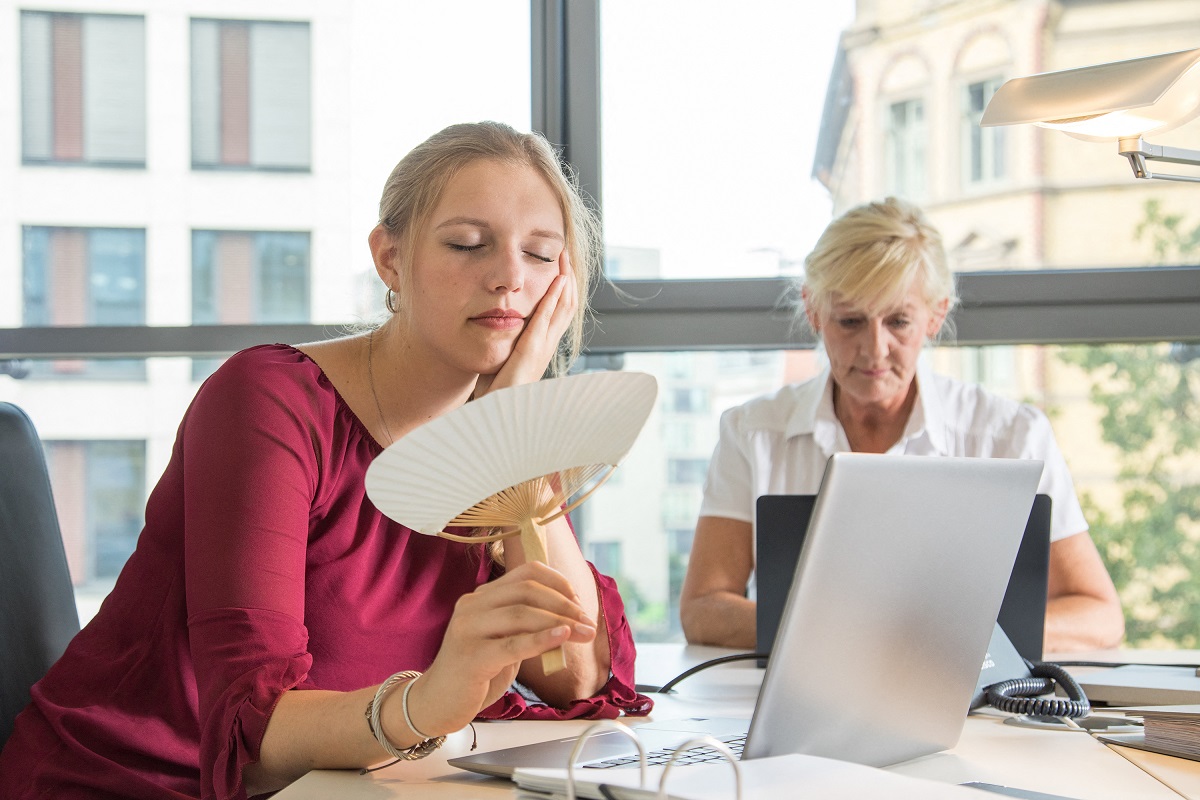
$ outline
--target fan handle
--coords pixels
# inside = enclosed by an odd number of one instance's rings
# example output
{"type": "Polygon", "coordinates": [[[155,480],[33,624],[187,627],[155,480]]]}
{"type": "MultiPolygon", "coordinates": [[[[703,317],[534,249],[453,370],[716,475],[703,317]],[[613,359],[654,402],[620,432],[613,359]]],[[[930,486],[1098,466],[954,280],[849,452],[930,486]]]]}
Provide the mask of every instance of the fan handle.
{"type": "MultiPolygon", "coordinates": [[[[521,520],[520,529],[520,538],[527,561],[536,561],[548,565],[548,556],[545,543],[545,533],[544,526],[537,520],[528,517],[521,520]]],[[[548,676],[564,669],[566,665],[566,656],[564,647],[560,646],[542,654],[542,663],[543,673],[548,676]]]]}

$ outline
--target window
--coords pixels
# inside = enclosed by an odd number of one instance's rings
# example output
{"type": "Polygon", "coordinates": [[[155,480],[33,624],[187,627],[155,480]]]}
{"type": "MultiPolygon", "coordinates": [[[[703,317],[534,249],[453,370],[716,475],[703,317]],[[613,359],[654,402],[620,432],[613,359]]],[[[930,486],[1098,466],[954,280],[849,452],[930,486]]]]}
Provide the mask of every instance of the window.
{"type": "Polygon", "coordinates": [[[885,182],[890,194],[916,200],[922,199],[925,194],[926,155],[925,150],[926,136],[923,102],[917,98],[889,104],[886,119],[885,162],[887,173],[885,182]]]}
{"type": "Polygon", "coordinates": [[[146,476],[145,441],[48,441],[45,445],[49,472],[73,581],[78,587],[96,583],[105,586],[113,581],[134,549],[143,524],[146,498],[146,476]]]}
{"type": "Polygon", "coordinates": [[[53,13],[25,11],[21,12],[22,156],[25,163],[78,163],[98,165],[144,166],[146,156],[146,94],[145,23],[141,16],[53,13]]]}
{"type": "Polygon", "coordinates": [[[672,484],[702,484],[707,474],[708,458],[670,458],[668,462],[668,481],[672,484]]]}
{"type": "MultiPolygon", "coordinates": [[[[145,232],[141,230],[93,228],[24,227],[23,323],[28,326],[137,325],[145,324],[145,232]]],[[[139,379],[144,377],[144,362],[121,360],[61,360],[37,364],[31,370],[36,377],[85,377],[139,379]]]]}
{"type": "Polygon", "coordinates": [[[192,253],[193,324],[283,323],[304,322],[309,319],[310,251],[310,234],[299,232],[242,232],[194,231],[192,237],[192,253]]]}
{"type": "Polygon", "coordinates": [[[605,541],[603,542],[588,542],[589,559],[600,573],[610,576],[620,575],[622,568],[621,554],[622,550],[622,542],[605,541]]]}
{"type": "Polygon", "coordinates": [[[238,21],[194,19],[191,26],[192,62],[192,165],[198,168],[229,168],[307,170],[311,167],[310,32],[308,23],[238,21]]]}
{"type": "Polygon", "coordinates": [[[978,123],[989,100],[1003,82],[999,77],[969,84],[965,89],[963,101],[962,136],[964,161],[963,172],[965,183],[969,185],[989,184],[1004,178],[1006,173],[1004,128],[998,127],[981,128],[978,123]]]}
{"type": "MultiPolygon", "coordinates": [[[[1200,295],[1194,186],[1136,180],[1111,148],[1083,145],[1027,125],[1004,129],[1003,181],[969,187],[964,119],[969,82],[1189,48],[1188,29],[1129,14],[1117,43],[1103,17],[1132,2],[1061,4],[1060,13],[1031,26],[1011,2],[981,5],[977,15],[929,14],[914,4],[833,2],[814,16],[803,3],[718,3],[719,13],[698,13],[692,0],[531,2],[527,0],[444,0],[438,3],[377,3],[360,16],[333,2],[286,7],[291,22],[242,22],[243,164],[220,163],[219,21],[187,18],[169,4],[142,4],[154,47],[122,48],[143,58],[154,101],[118,121],[139,121],[130,147],[153,129],[155,157],[146,156],[146,170],[44,169],[35,157],[0,159],[0,183],[13,201],[0,206],[0,231],[19,232],[24,225],[146,230],[145,314],[138,319],[165,326],[99,331],[72,317],[48,336],[41,328],[71,295],[47,266],[48,241],[36,271],[15,257],[0,261],[0,397],[26,406],[50,439],[144,441],[152,474],[165,464],[193,383],[188,348],[201,355],[264,341],[313,341],[380,312],[382,293],[363,244],[386,172],[407,149],[449,122],[491,118],[546,132],[569,158],[604,211],[606,258],[618,290],[599,284],[588,361],[600,368],[645,369],[660,377],[660,407],[615,477],[572,516],[590,525],[581,540],[623,543],[626,605],[639,640],[665,635],[676,622],[670,594],[700,503],[700,485],[667,483],[667,460],[709,457],[723,409],[811,374],[821,358],[778,300],[830,215],[887,193],[889,115],[895,102],[921,98],[921,134],[905,141],[928,152],[911,170],[933,202],[927,207],[966,278],[957,341],[940,371],[978,379],[1018,400],[1045,396],[1077,482],[1106,515],[1106,560],[1149,551],[1144,512],[1121,505],[1142,496],[1137,485],[1113,494],[1111,476],[1126,468],[1146,475],[1132,440],[1120,466],[1105,451],[1095,413],[1076,414],[1065,402],[1112,383],[1106,369],[1123,354],[1130,368],[1170,368],[1174,357],[1144,358],[1128,341],[1195,348],[1200,295]],[[282,307],[266,310],[258,276],[244,277],[245,297],[227,297],[220,267],[189,302],[194,231],[310,231],[307,332],[221,324],[287,314],[299,306],[294,285],[270,293],[282,307]],[[264,26],[306,31],[308,62],[284,89],[308,99],[298,128],[281,116],[285,132],[306,131],[306,157],[285,159],[272,144],[264,157],[300,166],[259,166],[253,162],[254,80],[264,26]],[[62,378],[111,368],[127,353],[144,355],[145,382],[75,384],[63,393],[62,378]],[[1058,343],[1117,343],[1086,346],[1088,372],[1061,372],[1058,343]],[[191,126],[203,118],[211,162],[183,174],[194,145],[191,126]],[[201,61],[207,63],[207,116],[188,114],[201,61]],[[427,68],[444,44],[427,32],[453,29],[456,57],[427,68]],[[194,34],[210,42],[184,59],[194,34]],[[103,414],[80,415],[80,395],[103,414]],[[84,370],[70,359],[100,359],[84,370]]],[[[1140,626],[1128,641],[1156,641],[1150,620],[1187,619],[1189,581],[1170,589],[1179,597],[1152,609],[1140,600],[1174,581],[1178,566],[1149,560],[1119,567],[1140,626]]],[[[51,141],[48,76],[31,95],[32,60],[51,76],[49,35],[32,48],[24,14],[15,44],[1,55],[22,87],[21,130],[51,141]]],[[[1155,417],[1154,430],[1172,438],[1198,413],[1155,417]]],[[[1162,524],[1163,552],[1181,552],[1180,525],[1162,524]]],[[[1177,132],[1176,144],[1195,139],[1200,120],[1177,132]]],[[[1142,393],[1147,401],[1184,396],[1156,389],[1142,393]]],[[[1173,472],[1195,483],[1195,460],[1173,472]]],[[[134,8],[97,0],[87,9],[134,8]]],[[[1193,634],[1163,632],[1185,647],[1193,634]]],[[[29,11],[40,25],[60,15],[29,11]]]]}
{"type": "MultiPolygon", "coordinates": [[[[297,232],[245,232],[193,231],[192,316],[194,324],[293,323],[308,321],[310,316],[310,234],[297,232]]],[[[213,359],[195,359],[192,378],[201,379],[211,373],[221,362],[213,359]]]]}
{"type": "Polygon", "coordinates": [[[696,436],[695,424],[691,418],[678,419],[674,418],[664,419],[662,426],[664,447],[672,452],[681,453],[689,453],[695,448],[696,436]]]}
{"type": "Polygon", "coordinates": [[[707,390],[700,387],[691,387],[689,388],[677,388],[671,389],[668,395],[669,410],[678,413],[699,413],[706,412],[709,407],[707,390]]]}

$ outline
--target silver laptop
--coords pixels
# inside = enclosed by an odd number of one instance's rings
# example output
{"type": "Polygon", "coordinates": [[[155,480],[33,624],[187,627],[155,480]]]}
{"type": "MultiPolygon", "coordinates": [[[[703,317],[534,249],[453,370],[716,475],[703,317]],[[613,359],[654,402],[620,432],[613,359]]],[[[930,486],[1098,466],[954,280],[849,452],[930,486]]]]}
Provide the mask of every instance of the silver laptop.
{"type": "MultiPolygon", "coordinates": [[[[1043,468],[1040,461],[849,454],[834,454],[827,465],[779,629],[747,733],[745,720],[691,718],[637,726],[647,750],[668,750],[699,732],[733,743],[744,737],[744,759],[802,752],[881,767],[953,747],[961,732],[1043,468]]],[[[562,767],[576,739],[570,738],[453,758],[451,766],[508,778],[517,767],[562,767]]],[[[583,767],[636,765],[636,754],[626,736],[600,733],[590,739],[578,763],[583,767]]]]}

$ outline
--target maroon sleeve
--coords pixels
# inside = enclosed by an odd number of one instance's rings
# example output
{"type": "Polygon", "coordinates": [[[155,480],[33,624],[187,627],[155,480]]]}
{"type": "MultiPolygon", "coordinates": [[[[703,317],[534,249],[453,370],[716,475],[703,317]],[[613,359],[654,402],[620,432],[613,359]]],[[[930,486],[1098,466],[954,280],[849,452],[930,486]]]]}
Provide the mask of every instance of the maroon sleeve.
{"type": "Polygon", "coordinates": [[[623,603],[614,580],[601,574],[589,563],[597,584],[601,615],[605,623],[611,657],[611,676],[599,692],[589,698],[575,700],[563,708],[528,702],[517,692],[509,691],[493,704],[479,713],[476,718],[487,720],[520,719],[613,719],[623,714],[638,716],[648,714],[653,707],[653,701],[635,690],[634,665],[636,653],[631,630],[624,612],[623,603]]]}
{"type": "Polygon", "coordinates": [[[309,515],[315,490],[320,434],[314,430],[313,394],[275,368],[271,349],[258,349],[234,356],[205,383],[184,420],[181,433],[184,462],[185,575],[188,609],[189,646],[197,680],[200,723],[200,773],[204,798],[245,798],[241,769],[257,760],[266,724],[281,694],[304,681],[311,666],[304,616],[305,570],[309,515]]]}

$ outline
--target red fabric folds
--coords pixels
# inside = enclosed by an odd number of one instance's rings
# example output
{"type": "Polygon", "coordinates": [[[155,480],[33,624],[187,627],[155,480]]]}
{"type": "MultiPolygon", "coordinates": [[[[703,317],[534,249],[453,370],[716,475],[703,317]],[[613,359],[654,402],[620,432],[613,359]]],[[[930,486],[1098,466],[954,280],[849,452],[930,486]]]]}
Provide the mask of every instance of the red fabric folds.
{"type": "Polygon", "coordinates": [[[246,609],[215,609],[196,614],[187,621],[193,652],[203,654],[195,663],[201,713],[201,742],[199,761],[201,765],[201,793],[203,797],[238,798],[245,796],[241,773],[245,766],[258,760],[261,742],[272,711],[283,693],[305,681],[313,659],[305,650],[308,635],[295,621],[276,612],[246,609]],[[292,640],[295,646],[292,655],[279,655],[280,646],[267,648],[265,642],[292,640]]]}

